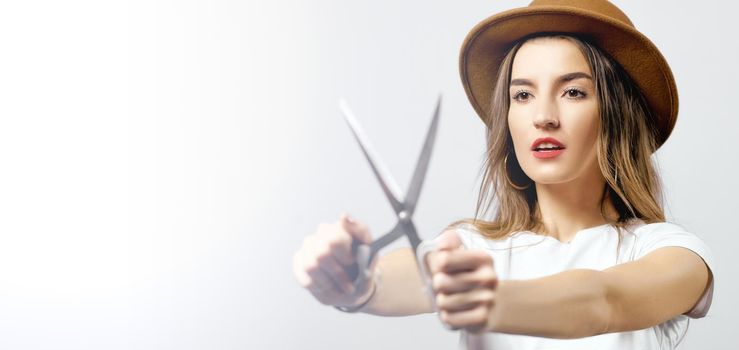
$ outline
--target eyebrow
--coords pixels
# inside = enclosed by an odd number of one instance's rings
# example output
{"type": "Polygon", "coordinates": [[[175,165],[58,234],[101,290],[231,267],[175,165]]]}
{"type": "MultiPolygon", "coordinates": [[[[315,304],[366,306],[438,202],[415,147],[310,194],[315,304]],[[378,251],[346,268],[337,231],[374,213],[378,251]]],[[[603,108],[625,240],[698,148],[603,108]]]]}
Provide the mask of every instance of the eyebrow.
{"type": "MultiPolygon", "coordinates": [[[[568,73],[561,76],[557,79],[557,83],[559,84],[582,78],[588,79],[592,81],[592,77],[584,72],[571,72],[573,73],[568,73]]],[[[510,86],[519,85],[530,86],[534,86],[533,81],[526,79],[514,79],[510,81],[510,86]]]]}

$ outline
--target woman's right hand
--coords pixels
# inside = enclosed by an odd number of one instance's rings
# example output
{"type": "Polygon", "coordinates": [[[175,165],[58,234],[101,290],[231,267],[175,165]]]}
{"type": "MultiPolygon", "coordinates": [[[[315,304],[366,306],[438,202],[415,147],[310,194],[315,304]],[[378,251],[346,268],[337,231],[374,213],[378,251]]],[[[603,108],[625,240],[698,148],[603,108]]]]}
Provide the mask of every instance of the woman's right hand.
{"type": "MultiPolygon", "coordinates": [[[[321,304],[339,306],[352,306],[361,304],[370,296],[374,282],[374,278],[370,277],[370,283],[361,283],[362,290],[356,290],[347,270],[356,264],[356,260],[352,252],[352,240],[357,240],[365,244],[370,244],[372,239],[367,226],[342,214],[337,222],[330,224],[323,223],[319,225],[316,231],[305,238],[302,245],[293,257],[293,264],[294,274],[301,286],[307,289],[321,304]]],[[[375,260],[373,265],[368,269],[374,273],[375,260]]]]}

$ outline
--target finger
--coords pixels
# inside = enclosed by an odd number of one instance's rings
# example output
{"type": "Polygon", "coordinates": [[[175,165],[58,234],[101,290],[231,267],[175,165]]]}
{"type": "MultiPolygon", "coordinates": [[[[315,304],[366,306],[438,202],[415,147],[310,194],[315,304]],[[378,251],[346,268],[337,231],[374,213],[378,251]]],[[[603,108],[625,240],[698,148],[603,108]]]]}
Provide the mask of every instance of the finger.
{"type": "Polygon", "coordinates": [[[345,269],[351,267],[356,264],[356,259],[352,253],[351,242],[334,242],[332,247],[330,251],[336,261],[345,269]]]}
{"type": "Polygon", "coordinates": [[[347,213],[343,213],[340,218],[339,222],[342,228],[352,236],[352,238],[356,239],[363,243],[368,244],[372,243],[372,238],[369,231],[368,227],[362,223],[352,218],[347,213]]]}
{"type": "Polygon", "coordinates": [[[338,232],[334,231],[327,238],[329,241],[327,249],[341,265],[345,267],[349,267],[355,265],[355,259],[352,253],[352,237],[343,230],[338,232]]]}
{"type": "Polygon", "coordinates": [[[337,287],[345,293],[350,294],[354,294],[354,287],[348,276],[346,271],[334,257],[334,256],[329,254],[318,258],[318,262],[320,267],[337,287]]]}
{"type": "Polygon", "coordinates": [[[452,329],[459,329],[464,328],[473,332],[478,332],[484,330],[487,325],[489,314],[489,308],[483,306],[479,306],[474,308],[456,312],[441,311],[439,314],[441,320],[452,327],[452,329]]]}
{"type": "Polygon", "coordinates": [[[319,297],[332,296],[342,293],[340,288],[336,285],[321,267],[321,260],[325,258],[328,254],[323,251],[318,245],[321,243],[312,236],[308,236],[304,241],[304,249],[301,250],[298,263],[304,274],[308,276],[303,285],[304,287],[309,289],[317,297],[319,297]]]}
{"type": "Polygon", "coordinates": [[[441,251],[429,253],[428,263],[430,268],[433,273],[440,272],[454,273],[472,270],[484,265],[493,265],[493,259],[489,254],[481,250],[456,250],[452,251],[441,251]]]}
{"type": "MultiPolygon", "coordinates": [[[[350,280],[346,271],[334,255],[334,252],[338,250],[344,250],[347,248],[336,248],[343,243],[336,240],[335,235],[336,234],[335,227],[333,229],[328,227],[321,231],[319,239],[309,239],[306,243],[307,255],[311,257],[315,262],[326,274],[329,278],[338,288],[338,289],[347,293],[353,293],[354,288],[350,280]]],[[[309,264],[315,263],[312,261],[308,261],[309,264]]]]}
{"type": "Polygon", "coordinates": [[[306,288],[317,297],[333,296],[341,293],[341,292],[320,267],[317,262],[316,262],[306,267],[305,272],[309,278],[307,285],[303,286],[306,288]]]}
{"type": "Polygon", "coordinates": [[[320,224],[316,235],[318,238],[307,237],[309,241],[303,244],[313,247],[313,251],[319,254],[329,253],[334,255],[339,262],[344,266],[348,267],[354,265],[354,259],[351,250],[352,236],[337,224],[320,224]],[[316,250],[315,246],[324,244],[320,248],[316,250]]]}
{"type": "MultiPolygon", "coordinates": [[[[442,272],[438,272],[433,275],[432,280],[432,288],[435,293],[444,293],[448,294],[453,293],[462,293],[473,289],[477,287],[477,281],[471,276],[467,276],[463,279],[457,277],[459,276],[452,275],[442,272]]],[[[473,273],[471,271],[468,275],[473,273]]]]}
{"type": "Polygon", "coordinates": [[[489,289],[475,289],[465,293],[444,294],[444,293],[437,294],[435,302],[436,300],[437,309],[449,312],[457,312],[471,309],[480,305],[492,305],[494,301],[495,292],[489,289]]]}
{"type": "Polygon", "coordinates": [[[459,293],[468,291],[472,289],[482,287],[492,289],[496,288],[497,284],[497,275],[492,266],[487,265],[471,271],[465,272],[459,272],[451,274],[443,272],[439,272],[433,275],[432,280],[432,287],[435,293],[459,293]]]}

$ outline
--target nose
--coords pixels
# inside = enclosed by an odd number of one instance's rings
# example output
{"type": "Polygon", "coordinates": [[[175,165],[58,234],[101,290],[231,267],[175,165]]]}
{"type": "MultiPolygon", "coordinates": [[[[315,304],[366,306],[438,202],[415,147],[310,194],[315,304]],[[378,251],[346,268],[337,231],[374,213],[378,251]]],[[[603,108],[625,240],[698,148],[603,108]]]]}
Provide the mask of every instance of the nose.
{"type": "Polygon", "coordinates": [[[534,126],[538,129],[554,129],[559,127],[559,121],[558,108],[556,103],[551,102],[543,102],[538,106],[534,120],[534,126]]]}

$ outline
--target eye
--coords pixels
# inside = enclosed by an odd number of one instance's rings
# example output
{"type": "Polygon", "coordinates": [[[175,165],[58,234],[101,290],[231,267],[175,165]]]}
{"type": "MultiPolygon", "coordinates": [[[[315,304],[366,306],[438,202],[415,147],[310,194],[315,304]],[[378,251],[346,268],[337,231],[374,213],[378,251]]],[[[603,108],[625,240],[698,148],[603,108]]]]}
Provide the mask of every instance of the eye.
{"type": "Polygon", "coordinates": [[[529,99],[530,96],[531,98],[531,94],[528,92],[523,90],[519,90],[513,95],[512,99],[513,99],[520,102],[524,102],[529,99]]]}
{"type": "Polygon", "coordinates": [[[587,95],[585,92],[579,89],[575,88],[570,88],[564,91],[566,96],[572,99],[582,99],[586,97],[587,95]]]}

